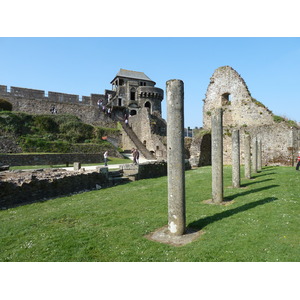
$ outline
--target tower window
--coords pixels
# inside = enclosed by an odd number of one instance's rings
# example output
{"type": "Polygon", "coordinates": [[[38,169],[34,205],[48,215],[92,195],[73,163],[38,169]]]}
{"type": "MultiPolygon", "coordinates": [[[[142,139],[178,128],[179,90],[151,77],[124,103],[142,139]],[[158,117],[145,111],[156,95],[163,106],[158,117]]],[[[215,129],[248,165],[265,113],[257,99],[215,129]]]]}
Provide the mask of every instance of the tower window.
{"type": "Polygon", "coordinates": [[[130,92],[130,100],[135,100],[135,89],[131,89],[130,92]]]}
{"type": "Polygon", "coordinates": [[[151,103],[147,101],[145,104],[145,107],[149,109],[150,111],[151,107],[151,103]]]}
{"type": "Polygon", "coordinates": [[[230,93],[224,93],[221,97],[222,105],[225,105],[230,103],[231,101],[231,97],[230,93]]]}

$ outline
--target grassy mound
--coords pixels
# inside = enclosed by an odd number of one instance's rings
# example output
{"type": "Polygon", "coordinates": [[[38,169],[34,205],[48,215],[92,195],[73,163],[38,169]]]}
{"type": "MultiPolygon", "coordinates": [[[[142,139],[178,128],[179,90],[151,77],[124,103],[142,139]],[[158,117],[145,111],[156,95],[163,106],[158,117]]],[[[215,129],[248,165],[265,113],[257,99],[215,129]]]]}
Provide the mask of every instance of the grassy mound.
{"type": "Polygon", "coordinates": [[[110,128],[103,128],[83,123],[78,117],[70,115],[34,115],[18,112],[0,112],[0,127],[2,132],[12,134],[18,138],[19,144],[24,152],[37,152],[60,153],[95,153],[103,151],[103,149],[110,147],[110,144],[102,140],[102,137],[108,135],[118,135],[118,130],[110,128]]]}

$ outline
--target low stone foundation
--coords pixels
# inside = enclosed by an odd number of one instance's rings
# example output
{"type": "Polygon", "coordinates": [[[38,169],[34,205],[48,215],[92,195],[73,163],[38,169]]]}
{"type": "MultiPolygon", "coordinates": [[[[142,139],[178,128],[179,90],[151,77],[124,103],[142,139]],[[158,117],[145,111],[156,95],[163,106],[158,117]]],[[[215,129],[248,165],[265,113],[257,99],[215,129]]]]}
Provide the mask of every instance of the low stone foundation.
{"type": "MultiPolygon", "coordinates": [[[[148,162],[136,165],[130,164],[120,165],[121,171],[114,171],[123,175],[121,178],[113,177],[120,175],[109,171],[107,167],[97,167],[95,171],[88,171],[80,167],[80,163],[76,163],[74,167],[74,171],[68,171],[64,169],[43,169],[23,171],[21,170],[0,172],[0,209],[4,209],[23,204],[28,204],[34,202],[46,200],[52,198],[66,196],[74,193],[103,188],[126,182],[130,180],[138,180],[158,177],[163,176],[167,176],[167,162],[162,161],[158,162],[148,162]]],[[[190,163],[186,160],[186,170],[191,169],[190,163]]]]}
{"type": "Polygon", "coordinates": [[[103,187],[107,187],[109,183],[107,175],[101,172],[88,172],[83,169],[77,171],[67,171],[63,169],[39,169],[41,170],[29,171],[5,171],[0,173],[0,208],[4,209],[10,207],[44,200],[60,196],[64,196],[78,192],[102,188],[103,187]]]}
{"type": "MultiPolygon", "coordinates": [[[[165,161],[161,161],[157,162],[147,162],[139,164],[126,164],[119,166],[122,168],[124,176],[130,177],[135,180],[154,178],[163,176],[167,176],[167,162],[165,161]]],[[[187,159],[185,165],[185,170],[187,170],[191,169],[191,165],[187,159]]]]}

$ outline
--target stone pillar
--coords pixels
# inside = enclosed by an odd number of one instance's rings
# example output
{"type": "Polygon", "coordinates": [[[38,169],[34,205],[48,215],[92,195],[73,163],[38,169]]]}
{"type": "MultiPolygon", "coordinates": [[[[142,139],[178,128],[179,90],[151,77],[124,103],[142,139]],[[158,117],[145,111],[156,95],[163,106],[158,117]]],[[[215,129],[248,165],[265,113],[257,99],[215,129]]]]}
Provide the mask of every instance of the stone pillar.
{"type": "Polygon", "coordinates": [[[257,173],[257,155],[258,151],[256,150],[258,150],[257,143],[257,139],[256,137],[253,139],[253,143],[252,147],[253,145],[252,158],[252,167],[253,173],[257,173]]]}
{"type": "Polygon", "coordinates": [[[74,162],[73,167],[74,165],[74,171],[79,171],[81,168],[81,163],[79,162],[74,162]]]}
{"type": "Polygon", "coordinates": [[[257,147],[257,171],[261,171],[262,169],[262,141],[260,140],[258,140],[257,147]]]}
{"type": "Polygon", "coordinates": [[[186,225],[185,206],[185,175],[184,152],[184,85],[182,80],[167,80],[166,87],[167,109],[167,158],[168,180],[168,230],[173,235],[179,236],[184,234],[186,225]]]}
{"type": "Polygon", "coordinates": [[[221,108],[217,108],[212,112],[211,121],[212,132],[211,136],[212,140],[211,142],[212,150],[212,202],[216,204],[220,204],[223,200],[223,128],[222,119],[223,113],[221,108]]]}
{"type": "Polygon", "coordinates": [[[240,186],[240,147],[239,130],[233,130],[232,133],[232,184],[233,188],[239,188],[240,186]]]}
{"type": "Polygon", "coordinates": [[[244,139],[244,164],[245,178],[250,179],[251,177],[251,139],[249,135],[247,134],[244,139]]]}

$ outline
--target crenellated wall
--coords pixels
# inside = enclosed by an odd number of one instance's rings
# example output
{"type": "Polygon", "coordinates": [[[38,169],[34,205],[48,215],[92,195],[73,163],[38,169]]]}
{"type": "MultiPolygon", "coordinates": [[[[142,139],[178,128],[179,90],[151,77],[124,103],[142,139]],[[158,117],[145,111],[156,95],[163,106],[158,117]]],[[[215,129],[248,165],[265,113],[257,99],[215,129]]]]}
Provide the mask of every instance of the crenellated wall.
{"type": "Polygon", "coordinates": [[[58,114],[70,114],[79,117],[83,122],[91,124],[97,122],[106,125],[109,123],[113,124],[114,122],[101,111],[97,105],[98,100],[105,101],[105,95],[101,94],[92,94],[89,96],[82,96],[80,101],[80,95],[69,94],[49,91],[47,97],[45,91],[41,90],[32,89],[16,87],[11,87],[9,92],[7,86],[3,85],[0,85],[0,97],[9,101],[13,106],[13,111],[21,111],[26,113],[39,114],[47,114],[51,113],[51,110],[54,106],[58,114]]]}
{"type": "Polygon", "coordinates": [[[83,96],[81,97],[78,95],[64,93],[49,91],[47,96],[45,91],[41,90],[25,88],[11,86],[9,91],[8,87],[4,85],[0,85],[0,95],[3,97],[7,97],[24,98],[33,100],[37,100],[37,99],[46,101],[55,102],[74,103],[88,105],[92,105],[96,106],[98,100],[105,100],[105,95],[101,94],[92,94],[89,96],[83,96]]]}

